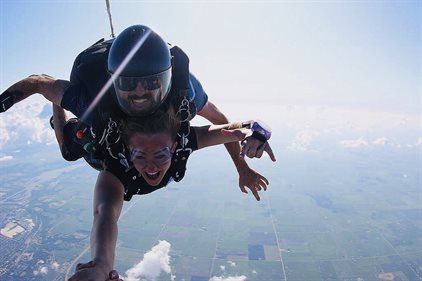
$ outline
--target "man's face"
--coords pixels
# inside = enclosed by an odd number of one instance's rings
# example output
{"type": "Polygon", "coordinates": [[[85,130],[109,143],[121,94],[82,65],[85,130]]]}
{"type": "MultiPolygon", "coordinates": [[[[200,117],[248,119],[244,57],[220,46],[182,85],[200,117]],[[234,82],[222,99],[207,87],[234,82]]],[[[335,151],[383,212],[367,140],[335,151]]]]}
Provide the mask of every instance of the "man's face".
{"type": "Polygon", "coordinates": [[[144,83],[141,81],[137,81],[135,88],[128,90],[122,90],[115,86],[116,93],[120,104],[125,110],[128,115],[144,115],[149,113],[159,106],[162,101],[163,97],[163,90],[161,81],[157,79],[158,80],[153,81],[149,81],[149,83],[144,83]]]}
{"type": "Polygon", "coordinates": [[[128,145],[131,152],[133,165],[136,169],[150,186],[157,186],[162,180],[164,176],[170,167],[172,157],[176,144],[172,140],[169,134],[164,132],[153,134],[135,133],[129,137],[129,141],[128,145]]]}
{"type": "Polygon", "coordinates": [[[170,90],[171,85],[172,69],[170,68],[157,74],[141,77],[128,77],[122,76],[116,77],[113,82],[116,95],[120,108],[127,114],[133,116],[143,116],[151,113],[161,105],[170,90]]]}

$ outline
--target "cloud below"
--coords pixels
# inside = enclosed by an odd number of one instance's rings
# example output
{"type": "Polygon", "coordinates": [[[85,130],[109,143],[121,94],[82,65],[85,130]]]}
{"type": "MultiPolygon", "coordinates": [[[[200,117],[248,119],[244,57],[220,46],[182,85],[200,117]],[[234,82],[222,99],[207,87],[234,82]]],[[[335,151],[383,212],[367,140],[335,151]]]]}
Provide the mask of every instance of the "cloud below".
{"type": "Polygon", "coordinates": [[[289,150],[300,151],[308,151],[310,146],[313,139],[319,134],[316,132],[302,131],[304,132],[299,132],[295,137],[291,144],[287,147],[289,150]]]}
{"type": "Polygon", "coordinates": [[[55,143],[54,131],[50,128],[48,117],[44,118],[40,116],[44,109],[47,103],[45,101],[31,98],[14,106],[6,112],[0,115],[0,148],[9,144],[18,145],[25,145],[33,143],[43,143],[48,144],[55,143]]]}
{"type": "Polygon", "coordinates": [[[171,244],[165,240],[160,242],[152,248],[149,252],[145,253],[143,259],[137,264],[133,267],[126,271],[126,276],[123,280],[130,281],[139,281],[143,278],[142,280],[156,280],[162,272],[171,273],[169,251],[170,253],[171,244]]]}
{"type": "Polygon", "coordinates": [[[13,159],[13,156],[6,155],[8,156],[4,156],[0,157],[0,162],[5,161],[9,161],[13,159]]]}
{"type": "Polygon", "coordinates": [[[368,142],[362,137],[358,138],[360,139],[350,140],[343,140],[339,143],[342,143],[340,144],[347,148],[355,148],[364,146],[368,146],[368,142]]]}

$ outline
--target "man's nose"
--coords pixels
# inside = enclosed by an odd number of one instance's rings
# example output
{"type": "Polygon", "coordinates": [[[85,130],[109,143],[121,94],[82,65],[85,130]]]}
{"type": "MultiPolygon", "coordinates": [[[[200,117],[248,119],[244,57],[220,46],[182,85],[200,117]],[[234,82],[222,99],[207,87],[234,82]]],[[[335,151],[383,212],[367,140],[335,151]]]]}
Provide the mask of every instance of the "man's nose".
{"type": "Polygon", "coordinates": [[[145,94],[146,90],[140,81],[137,83],[136,90],[136,92],[139,93],[143,94],[144,92],[145,94]]]}

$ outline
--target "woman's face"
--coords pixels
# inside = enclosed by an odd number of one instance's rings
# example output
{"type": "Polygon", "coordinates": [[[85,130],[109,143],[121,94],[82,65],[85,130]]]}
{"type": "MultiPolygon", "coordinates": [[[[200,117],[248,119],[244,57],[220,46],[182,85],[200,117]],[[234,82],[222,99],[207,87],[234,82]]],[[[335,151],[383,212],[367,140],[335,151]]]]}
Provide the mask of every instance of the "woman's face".
{"type": "Polygon", "coordinates": [[[134,133],[129,139],[128,145],[131,152],[133,165],[136,169],[147,182],[150,186],[156,186],[160,183],[171,164],[172,155],[177,143],[173,143],[169,134],[164,132],[150,135],[139,133],[134,133]]]}

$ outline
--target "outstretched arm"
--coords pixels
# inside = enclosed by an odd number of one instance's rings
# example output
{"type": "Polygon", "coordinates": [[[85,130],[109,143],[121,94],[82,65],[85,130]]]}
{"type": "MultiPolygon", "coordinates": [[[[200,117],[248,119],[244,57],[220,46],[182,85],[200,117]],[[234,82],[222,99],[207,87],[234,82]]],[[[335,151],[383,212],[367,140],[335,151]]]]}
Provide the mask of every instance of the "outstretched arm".
{"type": "MultiPolygon", "coordinates": [[[[228,124],[229,122],[228,118],[210,101],[207,101],[204,107],[197,114],[205,118],[215,125],[228,124]]],[[[240,175],[245,168],[248,168],[248,165],[244,159],[240,157],[240,152],[241,150],[239,142],[233,142],[229,143],[225,143],[225,146],[233,161],[239,174],[240,175]]]]}
{"type": "Polygon", "coordinates": [[[32,75],[14,84],[5,91],[0,95],[0,112],[4,112],[14,105],[14,104],[19,102],[31,95],[37,93],[41,94],[47,99],[55,104],[60,106],[61,101],[64,93],[70,84],[70,82],[66,80],[60,80],[44,74],[39,75],[32,75]]]}
{"type": "Polygon", "coordinates": [[[115,250],[118,232],[117,224],[121,211],[123,203],[123,195],[124,189],[120,181],[113,175],[106,171],[101,171],[97,179],[94,194],[94,218],[91,233],[91,255],[94,266],[81,269],[76,272],[68,281],[103,280],[107,280],[109,272],[113,269],[115,254],[115,250]]]}
{"type": "MultiPolygon", "coordinates": [[[[199,149],[209,146],[226,143],[233,142],[237,143],[249,136],[252,135],[252,131],[246,128],[242,128],[242,123],[238,122],[224,125],[214,125],[210,126],[194,127],[197,138],[197,145],[199,149]]],[[[239,171],[239,185],[243,193],[248,193],[246,188],[250,189],[257,201],[259,201],[260,197],[257,191],[266,190],[269,183],[266,178],[247,166],[244,170],[239,171]]]]}
{"type": "Polygon", "coordinates": [[[55,104],[53,104],[53,123],[56,139],[59,145],[60,150],[63,157],[65,156],[65,153],[66,149],[64,143],[64,132],[63,132],[66,122],[68,119],[67,115],[65,111],[65,110],[55,104]]]}
{"type": "MultiPolygon", "coordinates": [[[[232,159],[233,163],[234,163],[239,175],[239,186],[242,192],[248,194],[247,187],[251,190],[255,197],[259,201],[260,199],[258,193],[262,188],[266,189],[266,185],[262,186],[263,181],[268,185],[267,179],[262,175],[251,168],[249,166],[243,157],[241,157],[241,147],[239,141],[235,141],[233,142],[225,143],[225,146],[232,159]]],[[[212,102],[208,101],[198,114],[208,120],[213,124],[228,124],[229,120],[212,102]]],[[[256,144],[257,142],[255,139],[247,138],[246,146],[242,148],[242,153],[252,144],[256,144]]],[[[248,151],[247,156],[251,158],[253,153],[248,151]]]]}

